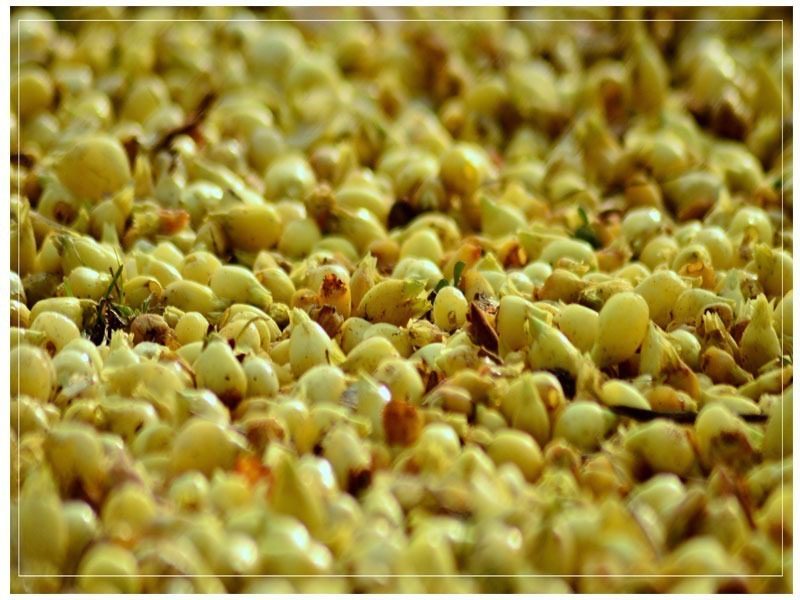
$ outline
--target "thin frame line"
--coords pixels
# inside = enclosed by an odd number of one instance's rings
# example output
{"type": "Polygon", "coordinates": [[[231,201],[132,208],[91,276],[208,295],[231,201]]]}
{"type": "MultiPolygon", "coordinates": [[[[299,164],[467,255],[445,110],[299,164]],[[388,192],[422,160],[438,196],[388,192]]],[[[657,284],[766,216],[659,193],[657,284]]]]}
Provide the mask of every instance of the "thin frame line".
{"type": "MultiPolygon", "coordinates": [[[[536,22],[714,22],[781,23],[781,157],[780,172],[783,180],[785,151],[784,132],[784,105],[785,101],[784,62],[784,42],[785,38],[784,19],[368,19],[232,19],[18,19],[17,74],[19,79],[21,71],[21,24],[25,22],[238,22],[286,22],[290,23],[309,22],[446,22],[450,23],[505,22],[517,23],[536,22]]],[[[784,543],[784,512],[785,508],[784,475],[781,479],[781,573],[764,575],[660,575],[656,574],[606,575],[557,574],[553,575],[501,575],[497,574],[483,575],[460,574],[454,575],[424,575],[414,574],[368,575],[340,574],[332,575],[251,575],[240,574],[224,575],[151,575],[147,577],[165,578],[174,577],[245,577],[252,578],[295,577],[310,578],[325,577],[329,578],[344,577],[404,578],[408,577],[431,578],[514,578],[581,578],[588,577],[621,579],[650,577],[661,578],[723,578],[734,577],[747,579],[756,578],[783,578],[785,574],[784,543]]],[[[21,90],[18,85],[17,102],[17,146],[18,154],[17,186],[21,190],[21,118],[19,112],[21,90]]],[[[21,515],[18,510],[17,523],[18,536],[17,576],[21,578],[36,578],[50,577],[54,575],[21,575],[21,515]]],[[[781,184],[781,250],[784,251],[784,188],[781,184]]],[[[21,463],[21,448],[18,442],[17,450],[18,486],[18,503],[21,498],[21,479],[18,474],[21,463]]],[[[784,412],[781,406],[781,462],[784,462],[784,412]]],[[[82,577],[118,577],[113,575],[85,575],[82,577]]],[[[20,431],[21,416],[18,410],[17,431],[20,431]]],[[[18,234],[17,242],[18,262],[21,240],[18,234]]],[[[17,359],[18,373],[21,366],[19,353],[17,359]]],[[[65,578],[73,578],[79,575],[58,575],[65,578]]],[[[784,341],[781,335],[781,349],[784,354],[784,341]]],[[[786,8],[783,4],[771,8],[786,8]]],[[[783,293],[783,270],[781,276],[783,293]]]]}
{"type": "MultiPolygon", "coordinates": [[[[17,439],[17,444],[17,501],[18,505],[17,514],[17,576],[20,577],[21,565],[21,548],[22,544],[21,527],[21,512],[18,507],[21,500],[21,439],[17,439]]],[[[18,193],[21,189],[21,164],[22,160],[21,149],[21,137],[22,139],[20,108],[21,104],[21,88],[18,84],[16,117],[17,123],[17,179],[18,193]]],[[[21,22],[18,20],[17,67],[17,76],[19,81],[21,70],[20,58],[21,54],[21,22]]],[[[17,250],[17,269],[19,269],[19,259],[21,244],[21,237],[19,234],[19,222],[18,225],[17,250]]],[[[21,427],[21,411],[18,409],[17,426],[17,436],[20,437],[21,427]]],[[[17,354],[17,372],[21,374],[21,357],[19,351],[17,354]]],[[[21,386],[21,382],[19,382],[17,393],[18,398],[21,386]]],[[[11,501],[9,496],[9,509],[11,501]]]]}
{"type": "MultiPolygon", "coordinates": [[[[785,232],[784,219],[784,175],[785,148],[784,141],[784,96],[785,92],[784,69],[784,23],[781,19],[781,71],[780,75],[781,91],[781,120],[780,125],[781,139],[780,168],[781,184],[781,251],[784,252],[784,236],[785,232]]],[[[785,562],[784,551],[785,539],[785,529],[784,512],[785,508],[784,475],[781,479],[781,571],[783,575],[785,562]]],[[[781,463],[783,466],[784,458],[784,407],[785,399],[782,397],[780,406],[781,432],[781,463]]],[[[781,268],[781,297],[777,302],[782,302],[784,295],[784,270],[781,268]]],[[[781,361],[783,358],[785,349],[783,332],[781,332],[781,361]]],[[[783,324],[783,313],[781,317],[783,324]]]]}
{"type": "MultiPolygon", "coordinates": [[[[618,579],[635,578],[648,578],[652,579],[669,578],[712,578],[716,579],[755,578],[781,578],[782,574],[755,575],[721,574],[642,574],[629,575],[587,574],[489,574],[481,575],[456,573],[458,574],[307,574],[298,575],[264,574],[138,574],[138,578],[279,578],[325,578],[329,579],[344,578],[443,578],[447,579],[470,578],[549,578],[553,579],[582,578],[614,578],[618,579]]],[[[95,577],[106,578],[130,578],[131,575],[118,574],[100,575],[54,574],[41,575],[19,575],[24,578],[91,578],[95,577]]]]}
{"type": "Polygon", "coordinates": [[[598,22],[602,23],[613,22],[711,22],[716,23],[725,22],[768,23],[783,23],[784,19],[532,19],[378,19],[374,18],[352,19],[313,19],[309,18],[287,19],[241,19],[237,18],[221,19],[188,19],[18,19],[18,22],[173,22],[284,22],[292,23],[303,22],[395,22],[399,23],[416,22],[478,23],[483,22],[510,22],[515,23],[538,22],[598,22]]]}

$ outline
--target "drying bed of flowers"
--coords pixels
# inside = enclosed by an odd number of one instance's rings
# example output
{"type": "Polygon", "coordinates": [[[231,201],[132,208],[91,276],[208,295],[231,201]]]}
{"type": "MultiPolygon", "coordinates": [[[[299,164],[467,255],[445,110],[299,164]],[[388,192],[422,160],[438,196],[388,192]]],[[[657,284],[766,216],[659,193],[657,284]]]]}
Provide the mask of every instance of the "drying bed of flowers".
{"type": "Polygon", "coordinates": [[[16,592],[790,592],[792,588],[792,28],[790,12],[779,9],[471,9],[467,10],[55,9],[22,8],[12,13],[10,310],[11,586],[16,592]],[[295,20],[317,15],[346,21],[295,20]]]}

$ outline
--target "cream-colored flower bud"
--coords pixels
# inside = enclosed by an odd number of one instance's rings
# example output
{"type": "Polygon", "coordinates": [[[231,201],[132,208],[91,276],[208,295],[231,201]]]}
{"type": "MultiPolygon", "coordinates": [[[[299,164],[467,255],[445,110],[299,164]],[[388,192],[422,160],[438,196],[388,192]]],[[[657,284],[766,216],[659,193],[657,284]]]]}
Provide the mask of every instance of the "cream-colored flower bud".
{"type": "Polygon", "coordinates": [[[543,468],[543,458],[538,445],[532,437],[524,432],[508,429],[498,432],[486,451],[497,466],[506,463],[511,463],[516,465],[528,481],[535,481],[543,468]]]}
{"type": "Polygon", "coordinates": [[[21,344],[11,349],[10,358],[11,377],[10,382],[10,392],[12,398],[19,395],[25,395],[35,398],[41,402],[47,402],[51,396],[56,379],[56,370],[50,358],[45,351],[37,347],[26,344],[21,344]]]}
{"type": "Polygon", "coordinates": [[[131,179],[129,161],[121,144],[110,136],[92,135],[78,141],[61,157],[56,166],[56,172],[61,180],[76,196],[97,202],[103,195],[116,192],[131,179]]]}
{"type": "Polygon", "coordinates": [[[256,352],[263,347],[269,347],[269,340],[268,336],[265,344],[262,340],[258,325],[258,317],[248,319],[238,319],[230,321],[220,328],[218,334],[230,343],[234,345],[235,348],[247,351],[256,352]]]}
{"type": "Polygon", "coordinates": [[[86,302],[74,297],[55,297],[42,299],[35,303],[31,309],[30,314],[31,322],[35,321],[40,314],[47,312],[51,312],[58,313],[66,317],[75,324],[79,328],[83,326],[84,315],[86,302]]]}
{"type": "Polygon", "coordinates": [[[757,245],[754,250],[753,263],[748,269],[752,268],[758,276],[759,281],[768,297],[781,297],[793,288],[793,259],[790,253],[778,248],[772,249],[765,245],[757,245]]]}
{"type": "Polygon", "coordinates": [[[567,337],[556,328],[531,315],[528,319],[528,330],[532,339],[528,351],[528,362],[532,369],[539,370],[561,369],[577,376],[581,356],[579,352],[570,342],[567,337]]]}
{"type": "Polygon", "coordinates": [[[86,298],[98,301],[107,291],[112,279],[111,273],[99,273],[90,268],[81,266],[74,269],[65,279],[65,288],[68,288],[76,298],[86,298]]]}
{"type": "Polygon", "coordinates": [[[340,350],[328,336],[323,328],[315,322],[304,312],[298,309],[292,309],[292,327],[289,348],[290,361],[293,373],[297,376],[301,375],[313,366],[324,364],[340,364],[344,358],[340,350]]]}
{"type": "Polygon", "coordinates": [[[255,271],[256,279],[270,292],[275,302],[279,302],[287,305],[291,303],[292,297],[296,291],[295,287],[291,280],[285,271],[277,267],[273,267],[255,271]]]}
{"type": "Polygon", "coordinates": [[[342,364],[342,368],[347,372],[354,373],[361,371],[370,374],[374,373],[380,363],[387,358],[395,358],[400,356],[397,350],[385,337],[376,336],[364,340],[351,350],[346,359],[342,364]]]}
{"type": "Polygon", "coordinates": [[[593,269],[597,269],[597,259],[590,244],[582,240],[567,238],[555,240],[546,245],[538,259],[551,265],[553,265],[562,258],[567,258],[579,263],[583,263],[593,269]]]}
{"type": "Polygon", "coordinates": [[[102,543],[92,547],[84,556],[78,568],[78,589],[85,593],[101,593],[105,594],[124,593],[138,593],[141,589],[141,581],[136,557],[128,550],[118,545],[110,543],[102,543]]]}
{"type": "Polygon", "coordinates": [[[754,459],[755,447],[754,432],[749,430],[745,422],[735,415],[721,403],[715,402],[707,405],[700,411],[695,424],[695,428],[700,456],[705,466],[709,468],[718,462],[724,462],[736,466],[749,466],[754,459]]]}
{"type": "Polygon", "coordinates": [[[209,485],[208,481],[204,475],[196,471],[190,471],[179,476],[170,484],[168,495],[171,502],[180,510],[193,510],[202,509],[206,504],[209,491],[209,485]]]}
{"type": "Polygon", "coordinates": [[[345,354],[349,354],[357,345],[365,339],[364,335],[373,325],[364,319],[357,317],[350,317],[344,321],[337,334],[336,338],[341,348],[345,354]]]}
{"type": "Polygon", "coordinates": [[[405,326],[409,320],[423,314],[430,308],[424,283],[415,280],[397,279],[388,279],[377,284],[366,292],[360,302],[355,314],[362,317],[371,322],[386,322],[400,326],[405,326]]]}
{"type": "Polygon", "coordinates": [[[666,235],[657,235],[649,240],[645,245],[639,256],[640,261],[654,272],[659,267],[665,265],[670,265],[679,250],[678,242],[673,237],[666,235]]]}
{"type": "Polygon", "coordinates": [[[337,403],[347,386],[347,382],[344,372],[337,366],[324,364],[314,366],[299,377],[297,382],[298,390],[307,400],[310,405],[325,403],[337,403]]]}
{"type": "Polygon", "coordinates": [[[272,363],[265,357],[251,355],[246,357],[242,364],[247,381],[247,397],[259,396],[262,397],[272,397],[276,395],[280,386],[279,381],[272,363]]]}
{"type": "Polygon", "coordinates": [[[649,311],[650,319],[662,328],[667,326],[671,320],[673,307],[681,293],[687,289],[686,283],[675,273],[669,270],[658,270],[646,278],[633,290],[646,301],[649,311]]]}
{"type": "Polygon", "coordinates": [[[625,439],[625,447],[643,460],[653,471],[674,473],[680,476],[687,476],[695,465],[695,453],[687,431],[676,423],[663,419],[658,419],[649,423],[641,425],[632,430],[625,439]]]}
{"type": "Polygon", "coordinates": [[[640,207],[629,210],[626,214],[622,222],[622,233],[635,250],[643,248],[647,241],[663,229],[664,225],[664,221],[662,213],[657,209],[650,207],[640,207]]]}
{"type": "Polygon", "coordinates": [[[28,475],[22,487],[17,510],[19,527],[18,538],[20,567],[23,573],[50,573],[59,571],[66,556],[68,540],[68,531],[61,500],[51,472],[46,465],[36,469],[28,475]]]}
{"type": "Polygon", "coordinates": [[[442,247],[441,242],[435,232],[430,230],[421,230],[411,234],[403,243],[400,248],[400,258],[412,257],[423,258],[431,261],[438,265],[441,261],[444,252],[442,247]]]}
{"type": "Polygon", "coordinates": [[[630,292],[622,292],[611,297],[604,305],[599,314],[598,333],[596,342],[592,350],[592,358],[601,368],[627,360],[637,351],[646,334],[649,321],[649,309],[645,300],[637,294],[630,292]]]}
{"type": "Polygon", "coordinates": [[[462,327],[466,321],[467,314],[469,306],[463,294],[458,288],[451,286],[445,286],[437,293],[433,308],[433,319],[435,324],[441,329],[448,332],[462,327]]]}
{"type": "Polygon", "coordinates": [[[196,375],[198,388],[205,388],[213,391],[223,403],[230,407],[235,407],[245,396],[247,389],[247,378],[241,364],[234,355],[233,351],[226,341],[219,339],[215,339],[209,343],[194,363],[193,368],[196,375]]]}
{"type": "Polygon", "coordinates": [[[772,408],[769,415],[763,441],[763,447],[762,451],[765,457],[776,459],[792,455],[793,425],[793,403],[792,394],[793,388],[789,386],[778,401],[772,408]]]}
{"type": "Polygon", "coordinates": [[[550,422],[546,407],[540,396],[533,376],[529,373],[524,373],[515,380],[501,396],[500,405],[501,410],[514,428],[528,433],[533,436],[540,446],[544,446],[550,439],[550,422]]]}
{"type": "Polygon", "coordinates": [[[105,501],[101,514],[104,530],[112,539],[124,542],[128,542],[140,536],[156,515],[156,506],[148,490],[137,484],[129,483],[113,490],[105,501]]]}
{"type": "Polygon", "coordinates": [[[757,373],[759,368],[766,363],[781,356],[781,345],[773,326],[773,315],[769,303],[764,295],[760,295],[754,302],[752,318],[743,333],[739,346],[741,365],[753,374],[757,373]]]}
{"type": "Polygon", "coordinates": [[[424,392],[425,387],[414,363],[401,358],[387,358],[380,363],[374,374],[375,379],[389,388],[393,400],[400,400],[413,404],[418,404],[424,392]]]}
{"type": "Polygon", "coordinates": [[[528,317],[533,311],[532,303],[519,296],[507,295],[501,298],[497,313],[497,330],[501,354],[511,351],[522,350],[529,342],[525,329],[528,317]]]}
{"type": "Polygon", "coordinates": [[[764,210],[755,206],[744,206],[737,211],[728,225],[728,234],[734,240],[745,233],[746,229],[753,228],[757,234],[759,241],[771,246],[773,243],[773,227],[768,216],[764,210]]]}
{"type": "Polygon", "coordinates": [[[194,417],[185,423],[175,437],[171,452],[172,466],[175,473],[181,473],[194,470],[200,471],[207,476],[211,475],[215,469],[229,469],[233,467],[236,457],[246,446],[246,441],[237,434],[220,424],[198,417],[194,417]]]}
{"type": "Polygon", "coordinates": [[[496,202],[487,196],[482,195],[480,202],[481,229],[487,235],[493,237],[499,237],[510,234],[513,234],[527,226],[525,216],[519,208],[510,204],[496,202]]]}
{"type": "Polygon", "coordinates": [[[208,285],[214,273],[222,264],[218,258],[209,252],[197,250],[185,256],[180,267],[181,274],[184,279],[193,281],[203,285],[208,285]]]}
{"type": "Polygon", "coordinates": [[[189,280],[180,280],[167,285],[164,290],[164,298],[167,305],[174,306],[186,312],[197,312],[203,315],[208,315],[213,312],[223,309],[225,305],[225,301],[217,297],[208,286],[189,280]]]}
{"type": "Polygon", "coordinates": [[[205,317],[198,312],[192,312],[191,311],[183,314],[180,318],[175,328],[175,334],[179,343],[182,345],[203,341],[208,333],[209,324],[205,317]]]}
{"type": "Polygon", "coordinates": [[[468,195],[475,191],[485,178],[492,176],[493,169],[484,149],[474,144],[461,143],[455,145],[445,153],[441,160],[440,177],[445,185],[458,193],[468,195]]]}
{"type": "Polygon", "coordinates": [[[216,269],[209,282],[209,286],[216,296],[233,303],[245,303],[266,309],[272,302],[271,294],[261,285],[253,273],[246,268],[236,265],[224,265],[216,269]]]}
{"type": "Polygon", "coordinates": [[[579,449],[590,451],[599,447],[613,421],[613,415],[600,405],[593,402],[583,401],[576,401],[567,405],[559,414],[556,420],[553,434],[554,438],[564,438],[579,449]]]}
{"type": "Polygon", "coordinates": [[[74,500],[63,503],[63,510],[66,523],[68,536],[67,557],[68,562],[76,561],[87,547],[97,536],[100,530],[97,517],[91,506],[84,501],[74,500]]]}
{"type": "Polygon", "coordinates": [[[559,329],[580,352],[590,352],[597,338],[599,324],[599,317],[598,313],[584,306],[577,304],[568,304],[560,311],[554,322],[559,329]]]}
{"type": "Polygon", "coordinates": [[[31,324],[30,329],[44,334],[48,344],[57,352],[61,350],[66,344],[75,339],[80,337],[80,330],[72,320],[60,313],[46,311],[36,316],[31,324]]]}
{"type": "Polygon", "coordinates": [[[647,400],[634,386],[619,380],[612,380],[605,383],[600,389],[600,398],[605,405],[610,407],[619,406],[648,410],[651,408],[647,400]]]}

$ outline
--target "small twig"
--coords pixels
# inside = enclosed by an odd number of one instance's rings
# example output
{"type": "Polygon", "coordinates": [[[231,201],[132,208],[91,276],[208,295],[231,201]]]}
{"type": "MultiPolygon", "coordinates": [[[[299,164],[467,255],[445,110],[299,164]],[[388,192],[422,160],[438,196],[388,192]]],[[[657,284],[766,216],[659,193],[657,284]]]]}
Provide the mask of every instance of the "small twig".
{"type": "Polygon", "coordinates": [[[210,92],[203,97],[198,106],[183,125],[177,127],[167,131],[152,149],[152,153],[156,154],[161,151],[169,148],[173,140],[181,135],[186,134],[193,135],[206,116],[211,106],[216,99],[216,93],[210,92]]]}
{"type": "MultiPolygon", "coordinates": [[[[648,421],[660,418],[668,419],[680,423],[694,423],[698,413],[686,411],[665,412],[622,406],[609,407],[614,413],[641,421],[648,421]]],[[[737,416],[748,422],[763,422],[767,420],[768,416],[764,414],[745,414],[737,416]]]]}

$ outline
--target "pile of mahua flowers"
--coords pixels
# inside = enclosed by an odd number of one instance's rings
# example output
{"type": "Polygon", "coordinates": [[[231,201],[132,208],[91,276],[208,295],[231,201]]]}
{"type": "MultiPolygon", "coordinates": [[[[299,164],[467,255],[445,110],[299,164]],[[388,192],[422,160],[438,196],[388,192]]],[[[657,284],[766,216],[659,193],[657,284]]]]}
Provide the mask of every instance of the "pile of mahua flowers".
{"type": "Polygon", "coordinates": [[[339,10],[318,14],[343,21],[298,21],[309,12],[212,7],[199,9],[20,9],[11,14],[11,416],[12,590],[19,592],[789,592],[792,588],[792,25],[778,9],[409,9],[339,10]]]}

